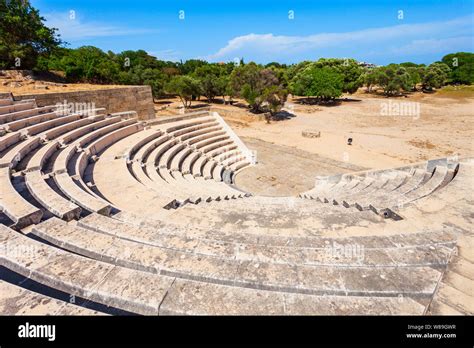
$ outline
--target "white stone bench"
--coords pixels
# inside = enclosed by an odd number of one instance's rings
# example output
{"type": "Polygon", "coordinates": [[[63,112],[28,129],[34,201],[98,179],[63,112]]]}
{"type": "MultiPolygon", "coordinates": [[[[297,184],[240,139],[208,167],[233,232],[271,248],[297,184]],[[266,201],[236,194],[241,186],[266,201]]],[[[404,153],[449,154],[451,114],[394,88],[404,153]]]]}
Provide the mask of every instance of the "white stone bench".
{"type": "Polygon", "coordinates": [[[395,193],[381,198],[373,199],[369,206],[369,208],[377,213],[381,213],[385,208],[402,207],[412,202],[427,196],[440,187],[444,182],[447,177],[452,178],[452,172],[450,172],[446,166],[436,166],[433,171],[434,172],[430,179],[426,182],[412,190],[406,193],[395,193]]]}
{"type": "Polygon", "coordinates": [[[24,288],[20,286],[14,285],[0,279],[0,312],[3,315],[14,316],[27,315],[31,316],[44,315],[67,315],[71,316],[86,315],[101,315],[102,313],[53,298],[24,288]]]}
{"type": "Polygon", "coordinates": [[[53,166],[53,172],[56,173],[67,171],[68,163],[69,161],[75,153],[89,142],[122,126],[130,124],[130,121],[121,121],[120,117],[115,117],[113,118],[109,118],[78,129],[61,137],[60,142],[62,144],[68,144],[55,160],[53,166]]]}
{"type": "Polygon", "coordinates": [[[43,106],[45,107],[40,107],[36,108],[13,112],[12,113],[4,114],[0,115],[0,124],[2,124],[10,122],[17,121],[28,117],[35,116],[42,113],[48,113],[52,112],[55,108],[55,106],[43,106]]]}
{"type": "MultiPolygon", "coordinates": [[[[98,138],[99,138],[116,130],[121,129],[127,126],[135,124],[137,122],[136,119],[132,119],[122,120],[117,116],[120,120],[120,121],[105,127],[97,129],[90,133],[85,135],[79,139],[75,141],[75,143],[78,149],[81,149],[98,138]]],[[[121,132],[123,131],[118,131],[121,132]]]]}
{"type": "Polygon", "coordinates": [[[208,145],[200,147],[200,151],[206,154],[214,150],[216,150],[224,147],[230,145],[234,144],[233,140],[232,140],[228,138],[222,141],[214,142],[208,145]]]}
{"type": "Polygon", "coordinates": [[[171,166],[171,162],[174,158],[181,150],[186,149],[186,145],[185,145],[181,143],[175,143],[174,145],[170,147],[159,156],[159,160],[156,162],[159,168],[170,168],[171,166]]]}
{"type": "Polygon", "coordinates": [[[386,193],[390,192],[403,185],[412,173],[409,173],[401,171],[396,171],[396,176],[392,179],[383,187],[383,191],[388,192],[386,193]]]}
{"type": "Polygon", "coordinates": [[[0,159],[0,168],[8,167],[12,169],[16,167],[17,164],[33,150],[41,146],[41,139],[38,137],[34,137],[26,140],[17,144],[9,149],[7,153],[0,159]]]}
{"type": "Polygon", "coordinates": [[[315,198],[323,202],[327,203],[330,201],[326,198],[330,195],[335,194],[349,190],[358,185],[359,185],[363,178],[350,175],[343,175],[342,180],[333,186],[329,185],[315,193],[311,193],[311,197],[315,198]]]}
{"type": "Polygon", "coordinates": [[[368,197],[358,197],[355,203],[355,207],[360,210],[364,210],[369,209],[370,202],[376,201],[388,196],[398,197],[399,193],[400,194],[406,193],[411,191],[420,185],[424,180],[426,174],[426,170],[421,168],[412,168],[411,172],[401,172],[395,180],[391,183],[378,192],[374,192],[368,197]]]}
{"type": "Polygon", "coordinates": [[[216,162],[212,160],[208,160],[204,165],[202,171],[202,175],[204,179],[211,179],[213,176],[213,171],[216,166],[217,166],[217,162],[216,162]]]}
{"type": "Polygon", "coordinates": [[[19,103],[15,103],[10,105],[0,106],[0,115],[3,114],[15,112],[30,109],[36,108],[36,102],[34,101],[27,101],[29,102],[19,103]]]}
{"type": "Polygon", "coordinates": [[[61,135],[65,135],[65,134],[75,130],[84,126],[104,119],[104,115],[98,115],[100,116],[89,117],[83,118],[76,121],[70,122],[60,126],[55,127],[52,129],[45,131],[41,138],[44,140],[49,140],[57,138],[61,135]]]}
{"type": "Polygon", "coordinates": [[[195,118],[191,120],[184,120],[173,123],[173,125],[164,125],[164,130],[169,134],[175,136],[173,135],[178,135],[180,134],[175,132],[180,131],[181,131],[191,127],[200,125],[215,121],[215,118],[205,115],[205,116],[197,118],[195,118]]]}
{"type": "Polygon", "coordinates": [[[90,194],[85,191],[76,184],[73,179],[66,171],[61,173],[57,173],[54,175],[54,179],[58,187],[61,191],[65,195],[74,203],[78,205],[84,209],[88,211],[95,212],[105,215],[109,215],[112,208],[111,204],[104,200],[90,194]]]}
{"type": "Polygon", "coordinates": [[[193,163],[192,168],[192,172],[193,176],[203,176],[203,169],[204,165],[210,160],[205,156],[201,156],[193,163]]]}
{"type": "Polygon", "coordinates": [[[76,132],[77,129],[88,126],[93,123],[103,120],[103,116],[97,116],[95,117],[90,117],[81,119],[55,128],[44,132],[41,137],[42,141],[50,140],[32,156],[28,162],[25,171],[26,172],[37,170],[41,170],[50,157],[62,146],[58,138],[61,134],[66,136],[72,132],[76,132]]]}
{"type": "Polygon", "coordinates": [[[155,140],[161,136],[162,132],[154,129],[144,130],[144,136],[126,152],[125,157],[126,161],[132,161],[135,157],[136,154],[147,144],[155,140]]]}
{"type": "MultiPolygon", "coordinates": [[[[181,172],[175,171],[176,172],[171,172],[169,176],[166,176],[168,180],[167,180],[174,189],[189,197],[191,202],[195,202],[197,197],[199,202],[200,201],[208,202],[216,198],[215,192],[207,187],[196,182],[190,182],[184,178],[181,172]]],[[[164,169],[160,170],[160,174],[163,174],[162,171],[166,170],[164,169]]]]}
{"type": "Polygon", "coordinates": [[[207,152],[206,155],[207,156],[209,157],[217,160],[216,158],[225,153],[227,153],[233,150],[239,149],[237,148],[239,147],[235,144],[231,144],[231,145],[220,147],[217,148],[207,152]]]}
{"type": "Polygon", "coordinates": [[[155,274],[167,274],[190,280],[198,280],[203,282],[255,289],[263,289],[295,293],[322,295],[375,295],[396,296],[401,293],[408,295],[429,298],[434,294],[441,272],[428,266],[416,265],[409,267],[392,266],[376,267],[363,264],[358,267],[334,262],[337,267],[297,265],[285,263],[277,263],[252,260],[244,261],[201,254],[188,253],[157,246],[150,246],[104,234],[100,234],[52,219],[32,228],[34,233],[53,244],[91,258],[102,260],[114,265],[155,274]],[[371,281],[360,282],[361,275],[371,281]],[[103,245],[109,246],[103,249],[103,245]]]}
{"type": "Polygon", "coordinates": [[[47,113],[41,114],[16,121],[9,122],[2,125],[0,125],[0,129],[6,132],[11,132],[34,125],[60,117],[57,112],[47,113]]]}
{"type": "Polygon", "coordinates": [[[43,177],[40,171],[34,171],[26,174],[25,179],[26,186],[34,198],[44,207],[50,212],[56,216],[67,221],[79,218],[82,210],[79,206],[64,198],[50,187],[43,178],[43,177]]]}
{"type": "Polygon", "coordinates": [[[204,130],[205,133],[211,126],[214,126],[218,123],[215,121],[208,121],[201,124],[194,125],[186,127],[176,130],[172,132],[167,133],[171,135],[182,140],[184,138],[190,137],[195,135],[196,132],[200,132],[204,130]]]}
{"type": "Polygon", "coordinates": [[[38,223],[41,219],[43,214],[40,209],[34,206],[22,197],[19,192],[15,190],[11,180],[9,167],[0,168],[0,184],[1,188],[0,203],[0,210],[12,220],[17,228],[22,228],[29,225],[38,223]]]}
{"type": "Polygon", "coordinates": [[[20,133],[21,132],[13,132],[0,137],[0,151],[2,151],[17,143],[21,141],[22,137],[20,133]]]}
{"type": "Polygon", "coordinates": [[[250,163],[245,159],[243,159],[231,165],[229,169],[235,173],[236,173],[240,170],[250,165],[250,163]]]}
{"type": "Polygon", "coordinates": [[[184,142],[188,139],[198,136],[221,129],[221,128],[217,122],[211,122],[208,124],[203,125],[205,126],[201,126],[196,130],[192,131],[185,134],[177,137],[180,140],[184,142]]]}
{"type": "Polygon", "coordinates": [[[195,162],[200,156],[204,156],[204,155],[197,151],[192,151],[187,155],[182,164],[181,171],[184,174],[190,174],[192,171],[192,167],[195,162]]]}
{"type": "Polygon", "coordinates": [[[226,134],[225,130],[216,130],[218,131],[209,132],[203,135],[197,136],[193,138],[187,140],[186,143],[195,147],[195,148],[199,148],[202,143],[207,141],[215,137],[222,136],[226,135],[226,134]]]}
{"type": "Polygon", "coordinates": [[[373,178],[368,176],[366,177],[360,177],[353,180],[354,185],[346,185],[343,189],[339,190],[332,190],[324,196],[325,200],[331,203],[337,204],[337,200],[354,195],[356,195],[363,191],[367,188],[374,184],[374,182],[377,180],[373,178]]]}
{"type": "Polygon", "coordinates": [[[156,139],[149,142],[143,145],[136,153],[133,158],[134,161],[137,161],[142,163],[146,163],[152,151],[165,142],[172,138],[170,135],[161,135],[156,139]]]}
{"type": "MultiPolygon", "coordinates": [[[[240,150],[236,147],[236,149],[232,149],[227,151],[224,151],[227,149],[223,148],[221,150],[222,152],[214,157],[213,159],[217,162],[220,163],[222,163],[227,160],[241,154],[240,150]]],[[[208,157],[212,157],[208,152],[208,157]]]]}
{"type": "Polygon", "coordinates": [[[128,136],[143,130],[143,125],[140,123],[135,123],[128,125],[126,122],[124,126],[104,135],[97,139],[92,142],[84,148],[84,152],[91,156],[97,155],[110,145],[128,136]]]}
{"type": "Polygon", "coordinates": [[[161,156],[169,149],[178,143],[177,139],[171,137],[156,147],[150,152],[146,162],[148,164],[150,163],[154,165],[152,166],[157,166],[160,161],[161,156]]]}
{"type": "Polygon", "coordinates": [[[346,207],[351,207],[355,205],[360,197],[372,197],[380,193],[380,192],[384,192],[383,187],[389,183],[390,179],[387,175],[382,175],[379,177],[374,178],[373,182],[368,185],[364,188],[357,190],[346,195],[341,195],[338,197],[334,198],[338,204],[342,204],[346,207]]]}
{"type": "Polygon", "coordinates": [[[230,136],[228,135],[221,135],[219,136],[218,136],[202,140],[198,142],[193,144],[192,147],[193,147],[200,150],[206,146],[211,144],[216,143],[221,141],[230,139],[230,136]]]}
{"type": "MultiPolygon", "coordinates": [[[[35,135],[40,133],[44,133],[49,130],[51,132],[48,134],[54,134],[53,129],[61,125],[67,124],[78,120],[82,118],[82,116],[75,114],[71,115],[63,116],[34,125],[26,128],[24,130],[20,130],[20,133],[25,136],[35,135]]],[[[44,135],[42,139],[47,139],[44,135]]]]}
{"type": "Polygon", "coordinates": [[[236,152],[230,155],[226,158],[220,162],[223,167],[228,167],[235,163],[245,159],[247,158],[239,151],[236,151],[236,152]]]}
{"type": "Polygon", "coordinates": [[[175,154],[170,163],[169,167],[173,172],[174,170],[178,171],[181,169],[182,165],[184,162],[191,154],[193,152],[191,148],[187,147],[183,147],[180,151],[175,154]]]}
{"type": "Polygon", "coordinates": [[[207,179],[207,178],[211,179],[211,178],[215,180],[216,181],[222,181],[222,175],[225,167],[221,164],[217,164],[212,170],[212,173],[209,178],[206,172],[204,178],[207,179]]]}
{"type": "Polygon", "coordinates": [[[159,306],[169,288],[174,281],[173,277],[154,275],[117,266],[85,257],[41,243],[11,230],[0,224],[0,239],[5,250],[15,250],[21,247],[31,252],[25,253],[11,252],[2,255],[0,259],[1,265],[28,278],[54,289],[108,306],[140,314],[157,315],[159,306]],[[154,291],[149,291],[150,287],[154,291]]]}

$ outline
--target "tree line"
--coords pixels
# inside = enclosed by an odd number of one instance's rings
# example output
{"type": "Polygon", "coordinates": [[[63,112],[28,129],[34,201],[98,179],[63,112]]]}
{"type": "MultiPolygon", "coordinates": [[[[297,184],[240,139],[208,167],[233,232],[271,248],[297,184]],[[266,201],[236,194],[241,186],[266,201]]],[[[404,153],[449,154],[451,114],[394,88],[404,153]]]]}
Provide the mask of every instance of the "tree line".
{"type": "Polygon", "coordinates": [[[409,62],[379,66],[362,64],[354,59],[322,58],[316,61],[305,61],[290,65],[273,62],[265,65],[245,62],[210,63],[202,60],[193,59],[182,62],[163,61],[155,58],[143,50],[115,53],[111,51],[105,52],[96,47],[86,46],[75,49],[66,48],[55,29],[46,27],[38,11],[25,0],[0,0],[0,69],[28,69],[38,71],[61,71],[68,82],[83,82],[103,84],[150,85],[155,98],[173,95],[180,98],[185,108],[189,107],[194,100],[204,97],[209,102],[214,102],[218,96],[226,103],[232,103],[234,98],[243,98],[253,112],[268,111],[273,114],[281,109],[289,93],[320,103],[332,102],[344,93],[354,93],[361,87],[365,87],[368,93],[373,93],[376,87],[380,88],[386,96],[392,96],[405,92],[420,91],[431,91],[447,84],[472,84],[474,80],[474,54],[466,52],[448,54],[439,61],[426,66],[409,62]]]}

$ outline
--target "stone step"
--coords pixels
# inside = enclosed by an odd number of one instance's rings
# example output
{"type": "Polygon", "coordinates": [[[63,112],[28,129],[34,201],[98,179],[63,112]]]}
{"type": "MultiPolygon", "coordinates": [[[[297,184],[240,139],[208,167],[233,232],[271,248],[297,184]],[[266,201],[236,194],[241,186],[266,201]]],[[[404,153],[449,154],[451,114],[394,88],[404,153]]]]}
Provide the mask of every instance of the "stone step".
{"type": "Polygon", "coordinates": [[[447,244],[413,245],[409,247],[399,248],[395,246],[389,247],[379,247],[375,244],[359,244],[353,239],[341,238],[327,239],[327,243],[322,248],[315,248],[287,246],[269,246],[209,239],[196,237],[191,239],[176,232],[159,233],[159,231],[145,228],[139,228],[108,218],[94,214],[86,217],[77,222],[79,227],[152,246],[167,248],[184,252],[238,260],[250,260],[274,263],[302,264],[316,266],[332,265],[337,266],[360,266],[364,265],[373,267],[422,265],[429,266],[445,266],[454,248],[453,243],[447,244]]]}
{"type": "Polygon", "coordinates": [[[112,216],[113,219],[126,224],[128,229],[130,225],[149,231],[153,234],[161,233],[168,234],[180,234],[185,237],[190,238],[199,238],[237,243],[262,245],[279,247],[284,246],[292,247],[317,248],[324,248],[334,242],[344,246],[357,244],[363,245],[365,249],[372,248],[401,248],[413,246],[424,246],[433,244],[454,244],[457,240],[457,231],[453,228],[445,228],[424,233],[408,233],[401,235],[393,235],[387,236],[381,235],[377,235],[343,238],[330,238],[313,235],[307,236],[301,236],[291,235],[291,236],[260,233],[251,233],[240,230],[234,230],[230,232],[220,229],[214,229],[208,226],[205,228],[199,228],[190,224],[183,232],[182,226],[178,225],[156,220],[131,213],[122,211],[112,216]]]}
{"type": "Polygon", "coordinates": [[[359,314],[370,315],[421,315],[425,307],[408,297],[379,297],[371,296],[367,297],[345,296],[319,296],[288,293],[240,288],[176,279],[160,307],[160,314],[165,315],[355,315],[359,314]]]}
{"type": "Polygon", "coordinates": [[[41,315],[41,316],[48,315],[103,315],[103,313],[77,306],[73,304],[65,302],[40,294],[34,292],[1,280],[0,281],[0,313],[3,315],[13,316],[14,315],[26,315],[30,316],[41,315]]]}
{"type": "Polygon", "coordinates": [[[54,218],[33,227],[33,233],[62,248],[91,258],[111,263],[118,266],[191,280],[249,288],[319,295],[354,295],[395,296],[399,294],[418,297],[432,297],[441,272],[429,267],[386,267],[382,268],[366,267],[344,267],[324,266],[318,267],[289,265],[250,261],[237,261],[214,258],[203,255],[188,254],[168,249],[148,246],[127,240],[117,239],[105,234],[98,235],[91,231],[71,226],[54,218]]]}
{"type": "Polygon", "coordinates": [[[258,289],[242,288],[200,282],[147,273],[115,266],[67,252],[30,239],[3,226],[0,226],[0,240],[3,250],[7,250],[0,259],[1,264],[13,271],[49,287],[106,305],[140,314],[183,315],[199,314],[210,315],[216,314],[231,315],[270,314],[289,314],[293,315],[312,314],[422,314],[425,308],[409,297],[405,296],[390,297],[320,296],[292,293],[283,293],[258,289]],[[31,251],[27,254],[15,252],[19,245],[31,251]]]}

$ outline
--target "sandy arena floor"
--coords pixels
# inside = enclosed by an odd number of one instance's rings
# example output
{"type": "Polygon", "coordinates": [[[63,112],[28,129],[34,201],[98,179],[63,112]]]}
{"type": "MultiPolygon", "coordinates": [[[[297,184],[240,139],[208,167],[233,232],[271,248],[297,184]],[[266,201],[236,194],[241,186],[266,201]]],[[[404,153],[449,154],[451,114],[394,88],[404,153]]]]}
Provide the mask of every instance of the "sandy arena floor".
{"type": "Polygon", "coordinates": [[[388,98],[369,96],[363,93],[351,97],[337,106],[330,107],[301,105],[294,101],[290,101],[287,108],[295,117],[267,124],[263,121],[249,123],[247,126],[235,125],[234,128],[251,149],[257,150],[257,155],[261,161],[257,167],[245,170],[237,176],[237,183],[252,192],[271,195],[281,195],[290,194],[313,183],[316,175],[327,175],[347,172],[349,168],[388,168],[439,157],[456,156],[474,156],[474,150],[474,96],[427,95],[419,93],[408,98],[388,98]],[[381,111],[389,102],[393,104],[398,103],[419,103],[419,116],[384,116],[381,111]],[[321,131],[321,138],[307,138],[302,136],[303,130],[321,131]],[[260,182],[260,186],[256,187],[248,186],[252,182],[260,182]],[[349,137],[353,138],[353,146],[346,145],[349,137]]]}

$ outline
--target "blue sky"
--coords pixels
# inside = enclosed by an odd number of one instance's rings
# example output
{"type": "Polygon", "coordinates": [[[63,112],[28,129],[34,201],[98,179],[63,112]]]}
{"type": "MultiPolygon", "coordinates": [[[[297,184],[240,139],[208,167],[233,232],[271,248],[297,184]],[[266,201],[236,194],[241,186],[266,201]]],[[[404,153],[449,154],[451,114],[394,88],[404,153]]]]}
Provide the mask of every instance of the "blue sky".
{"type": "Polygon", "coordinates": [[[47,20],[47,25],[58,28],[63,39],[73,48],[85,45],[93,45],[105,50],[117,51],[143,49],[160,59],[171,60],[198,58],[213,61],[229,61],[242,57],[247,61],[253,60],[263,64],[272,61],[290,63],[327,57],[349,57],[377,64],[408,61],[420,63],[430,63],[451,52],[474,50],[474,0],[440,1],[409,0],[319,1],[258,1],[236,0],[232,1],[156,0],[152,1],[144,0],[32,0],[31,2],[47,20]]]}

